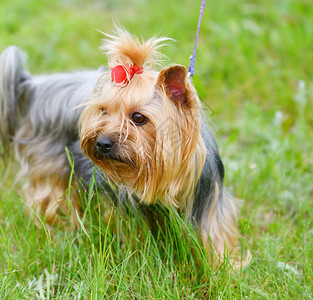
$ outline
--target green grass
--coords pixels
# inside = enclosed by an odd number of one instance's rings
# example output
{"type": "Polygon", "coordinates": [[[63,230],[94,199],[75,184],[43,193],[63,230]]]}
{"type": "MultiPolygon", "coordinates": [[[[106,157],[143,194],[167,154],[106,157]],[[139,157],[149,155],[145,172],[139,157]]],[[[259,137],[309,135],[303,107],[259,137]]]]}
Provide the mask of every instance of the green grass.
{"type": "MultiPolygon", "coordinates": [[[[211,119],[215,125],[217,139],[226,170],[226,185],[238,197],[245,200],[240,216],[240,230],[243,236],[242,244],[250,249],[253,256],[252,262],[243,272],[234,275],[226,264],[214,272],[201,252],[197,250],[197,240],[179,217],[171,216],[165,233],[154,238],[141,219],[132,213],[127,218],[114,211],[109,227],[102,221],[105,209],[99,197],[91,199],[88,191],[82,196],[86,207],[85,217],[82,221],[87,229],[73,232],[57,228],[51,233],[37,228],[24,212],[25,207],[18,188],[14,187],[15,165],[8,174],[3,167],[0,189],[0,298],[7,299],[187,299],[313,299],[313,149],[312,145],[313,135],[313,3],[309,0],[224,1],[207,1],[198,47],[195,84],[211,119]],[[181,237],[181,232],[189,233],[189,239],[181,237]]],[[[146,39],[154,34],[167,35],[178,41],[163,50],[171,62],[188,65],[194,41],[200,2],[191,0],[107,1],[66,0],[60,1],[2,0],[0,4],[0,51],[10,44],[16,44],[28,53],[31,72],[35,73],[97,67],[107,62],[99,50],[101,35],[97,30],[109,32],[113,29],[113,19],[135,34],[142,34],[146,39]]]]}

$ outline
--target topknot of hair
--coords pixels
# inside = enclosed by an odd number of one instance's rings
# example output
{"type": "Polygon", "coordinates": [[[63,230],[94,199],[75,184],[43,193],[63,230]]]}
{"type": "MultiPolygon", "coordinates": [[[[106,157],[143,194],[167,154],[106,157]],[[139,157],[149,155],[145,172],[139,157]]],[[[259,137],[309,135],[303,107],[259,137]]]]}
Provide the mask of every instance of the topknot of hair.
{"type": "Polygon", "coordinates": [[[164,42],[170,40],[169,38],[165,37],[159,37],[155,36],[146,41],[141,37],[140,39],[131,35],[130,33],[123,28],[117,26],[116,29],[112,35],[108,34],[104,34],[106,37],[102,42],[100,49],[105,51],[105,52],[108,57],[108,63],[110,68],[111,68],[119,64],[132,64],[138,67],[147,67],[152,69],[156,64],[158,64],[161,58],[165,56],[158,51],[163,45],[164,47],[164,42]]]}

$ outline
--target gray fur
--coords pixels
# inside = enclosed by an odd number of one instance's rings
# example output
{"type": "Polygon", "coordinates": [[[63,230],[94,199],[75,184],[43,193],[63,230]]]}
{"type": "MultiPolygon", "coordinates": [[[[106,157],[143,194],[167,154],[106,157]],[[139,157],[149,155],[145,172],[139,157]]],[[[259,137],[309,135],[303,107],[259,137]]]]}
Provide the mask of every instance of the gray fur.
{"type": "Polygon", "coordinates": [[[219,185],[219,189],[221,200],[222,201],[224,171],[224,169],[213,134],[208,126],[204,121],[203,123],[202,136],[206,146],[207,150],[207,157],[198,183],[196,195],[192,211],[192,222],[195,227],[203,223],[204,219],[206,216],[205,212],[209,213],[210,207],[215,195],[215,182],[217,181],[219,185]]]}
{"type": "MultiPolygon", "coordinates": [[[[38,166],[47,159],[63,157],[65,166],[68,163],[65,151],[66,146],[72,151],[75,160],[82,162],[86,168],[81,167],[77,169],[78,176],[88,180],[93,172],[92,165],[88,158],[81,156],[78,132],[78,121],[82,108],[75,109],[76,106],[91,99],[94,86],[104,69],[63,74],[32,76],[23,69],[23,54],[16,46],[10,46],[1,54],[0,63],[0,137],[4,154],[6,155],[12,141],[16,149],[24,145],[31,145],[30,150],[23,151],[23,157],[20,157],[21,164],[26,163],[33,153],[37,149],[36,163],[38,166]]],[[[22,173],[27,173],[27,166],[22,167],[22,173]]],[[[69,172],[69,166],[64,171],[69,172]]]]}
{"type": "MultiPolygon", "coordinates": [[[[97,182],[102,186],[107,187],[107,183],[89,159],[81,154],[78,130],[78,121],[82,109],[73,109],[78,105],[91,99],[96,82],[103,73],[103,69],[63,74],[32,76],[24,70],[21,51],[16,47],[10,46],[2,54],[0,60],[0,141],[3,146],[2,157],[6,152],[12,142],[21,165],[21,176],[25,175],[36,174],[46,161],[56,161],[55,166],[51,166],[50,174],[45,174],[45,176],[53,175],[68,176],[71,169],[64,149],[68,148],[75,161],[75,174],[88,184],[95,172],[97,182]]],[[[223,186],[224,168],[212,133],[207,125],[202,125],[202,134],[207,150],[207,157],[198,183],[191,214],[191,221],[196,230],[199,226],[209,234],[211,225],[208,219],[212,210],[216,211],[216,220],[221,223],[219,227],[225,232],[230,232],[230,239],[235,241],[236,215],[235,201],[223,186]],[[218,195],[215,194],[218,186],[218,195]],[[212,203],[216,200],[212,209],[212,203]]],[[[224,234],[216,233],[223,245],[224,234]]],[[[204,118],[203,124],[207,123],[204,118]]]]}
{"type": "Polygon", "coordinates": [[[3,152],[7,152],[9,148],[8,145],[10,140],[14,134],[16,127],[18,115],[18,106],[23,104],[22,101],[18,101],[21,95],[20,87],[21,83],[30,77],[27,72],[24,71],[23,66],[23,57],[21,51],[16,46],[10,46],[4,51],[0,57],[0,140],[3,141],[3,152]]]}

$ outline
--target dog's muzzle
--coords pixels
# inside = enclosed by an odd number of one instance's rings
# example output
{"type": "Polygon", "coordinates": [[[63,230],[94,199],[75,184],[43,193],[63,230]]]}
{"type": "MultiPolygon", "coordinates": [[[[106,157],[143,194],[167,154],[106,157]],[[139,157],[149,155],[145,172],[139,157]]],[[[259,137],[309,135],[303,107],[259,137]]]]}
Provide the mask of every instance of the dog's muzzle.
{"type": "Polygon", "coordinates": [[[101,156],[108,154],[112,149],[114,145],[114,143],[113,139],[107,136],[103,136],[99,138],[98,139],[96,142],[96,151],[100,157],[101,156]]]}

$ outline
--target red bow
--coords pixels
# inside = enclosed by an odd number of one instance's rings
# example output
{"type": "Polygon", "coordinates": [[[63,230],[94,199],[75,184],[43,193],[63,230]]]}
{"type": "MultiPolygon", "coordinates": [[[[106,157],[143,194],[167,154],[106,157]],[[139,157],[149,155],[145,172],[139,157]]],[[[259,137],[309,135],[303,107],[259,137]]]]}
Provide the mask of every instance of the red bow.
{"type": "Polygon", "coordinates": [[[125,65],[118,65],[113,68],[111,68],[111,75],[112,81],[114,81],[118,87],[125,87],[129,82],[135,74],[141,74],[143,71],[143,67],[137,67],[134,65],[123,64],[125,65]]]}

